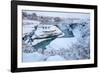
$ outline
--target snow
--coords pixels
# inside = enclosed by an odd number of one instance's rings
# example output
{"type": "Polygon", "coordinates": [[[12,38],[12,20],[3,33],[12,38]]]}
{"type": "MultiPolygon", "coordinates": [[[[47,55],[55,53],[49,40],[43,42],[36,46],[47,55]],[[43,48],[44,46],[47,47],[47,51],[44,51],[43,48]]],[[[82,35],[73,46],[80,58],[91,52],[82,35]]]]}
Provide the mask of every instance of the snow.
{"type": "Polygon", "coordinates": [[[49,11],[51,12],[47,11],[46,12],[42,11],[36,11],[32,10],[34,11],[24,11],[28,13],[26,14],[30,14],[35,13],[39,16],[43,16],[54,17],[67,18],[77,18],[82,19],[82,18],[86,19],[90,17],[90,14],[88,13],[81,13],[67,12],[60,12],[62,13],[57,12],[53,12],[49,11]]]}
{"type": "Polygon", "coordinates": [[[33,30],[35,29],[33,28],[32,27],[34,26],[30,27],[32,26],[29,27],[28,25],[24,25],[23,30],[23,35],[27,33],[28,34],[29,33],[33,30]],[[28,28],[25,28],[26,27],[28,28]]]}
{"type": "Polygon", "coordinates": [[[31,25],[35,26],[39,24],[41,23],[38,21],[33,20],[35,21],[32,20],[23,20],[22,23],[23,21],[23,25],[31,25]]]}
{"type": "Polygon", "coordinates": [[[53,49],[54,50],[58,50],[64,48],[65,49],[69,49],[72,45],[73,44],[77,42],[77,39],[75,38],[56,38],[56,39],[52,41],[49,45],[46,46],[47,50],[51,50],[52,47],[53,49]]]}
{"type": "Polygon", "coordinates": [[[41,54],[37,52],[32,52],[34,53],[23,53],[23,62],[34,62],[35,60],[35,62],[39,61],[43,61],[44,60],[44,56],[41,54]]]}
{"type": "Polygon", "coordinates": [[[29,33],[33,30],[35,30],[35,28],[33,28],[41,23],[39,21],[27,20],[23,20],[23,34],[28,33],[29,33]]]}
{"type": "Polygon", "coordinates": [[[51,57],[47,58],[47,61],[64,61],[66,60],[62,57],[58,55],[54,55],[56,56],[49,56],[51,57]]]}
{"type": "Polygon", "coordinates": [[[80,39],[81,35],[81,32],[78,27],[77,28],[73,30],[73,35],[74,33],[75,38],[80,39]]]}
{"type": "Polygon", "coordinates": [[[33,43],[32,41],[32,45],[36,45],[36,44],[45,40],[48,40],[46,39],[35,39],[33,43]]]}
{"type": "Polygon", "coordinates": [[[59,29],[55,26],[53,25],[39,25],[37,28],[36,32],[35,30],[35,35],[38,37],[46,37],[50,35],[56,35],[63,34],[64,36],[64,33],[59,29]],[[43,29],[43,27],[46,27],[47,29],[43,29]],[[49,28],[47,28],[47,27],[48,27],[49,28]],[[47,32],[49,33],[46,33],[47,32]]]}

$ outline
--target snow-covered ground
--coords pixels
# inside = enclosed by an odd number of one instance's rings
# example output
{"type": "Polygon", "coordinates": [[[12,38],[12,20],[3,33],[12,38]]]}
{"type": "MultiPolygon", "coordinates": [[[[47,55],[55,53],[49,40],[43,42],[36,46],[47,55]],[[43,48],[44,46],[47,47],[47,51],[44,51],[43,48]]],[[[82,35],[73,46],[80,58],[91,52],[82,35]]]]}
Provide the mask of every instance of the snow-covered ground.
{"type": "Polygon", "coordinates": [[[23,62],[32,62],[43,61],[45,59],[43,55],[37,52],[33,52],[35,53],[23,53],[23,62]]]}
{"type": "Polygon", "coordinates": [[[51,57],[47,58],[47,61],[64,61],[66,60],[62,57],[58,55],[54,55],[56,56],[49,56],[51,57]]]}
{"type": "Polygon", "coordinates": [[[78,40],[74,37],[75,38],[57,38],[50,43],[50,44],[46,46],[47,50],[58,50],[64,48],[64,49],[68,49],[73,45],[71,44],[75,44],[77,41],[78,40]]]}

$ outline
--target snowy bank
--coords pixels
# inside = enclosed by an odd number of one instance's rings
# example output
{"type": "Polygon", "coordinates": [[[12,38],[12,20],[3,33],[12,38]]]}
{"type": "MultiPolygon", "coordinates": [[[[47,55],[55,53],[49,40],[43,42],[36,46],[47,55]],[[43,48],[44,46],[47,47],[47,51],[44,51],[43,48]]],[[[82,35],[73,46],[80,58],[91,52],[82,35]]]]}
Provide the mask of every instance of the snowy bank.
{"type": "Polygon", "coordinates": [[[62,57],[58,55],[54,55],[56,56],[51,56],[46,60],[49,61],[64,61],[66,60],[62,57]]]}

